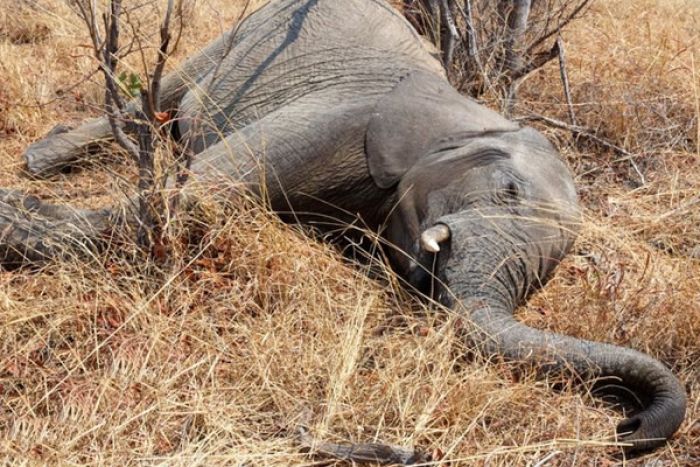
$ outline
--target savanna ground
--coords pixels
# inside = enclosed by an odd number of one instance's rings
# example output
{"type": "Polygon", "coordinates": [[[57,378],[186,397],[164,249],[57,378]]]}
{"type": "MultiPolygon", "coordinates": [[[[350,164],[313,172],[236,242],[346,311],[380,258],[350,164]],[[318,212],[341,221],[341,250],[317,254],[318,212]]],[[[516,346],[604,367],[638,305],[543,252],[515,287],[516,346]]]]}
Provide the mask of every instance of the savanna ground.
{"type": "MultiPolygon", "coordinates": [[[[349,265],[333,248],[313,240],[255,205],[232,207],[213,199],[189,220],[189,237],[175,227],[169,257],[155,269],[129,263],[127,253],[45,267],[40,271],[0,271],[0,452],[5,462],[26,464],[319,465],[296,445],[295,428],[305,412],[314,436],[336,442],[377,440],[433,452],[447,465],[698,465],[700,461],[700,207],[700,3],[689,0],[596,0],[584,18],[567,28],[564,36],[576,115],[581,123],[634,154],[633,161],[560,130],[542,129],[557,143],[575,174],[585,212],[582,236],[549,285],[518,313],[530,325],[590,339],[613,342],[647,352],[671,366],[687,387],[690,399],[686,421],[667,447],[628,462],[610,440],[621,414],[576,386],[539,381],[502,363],[475,361],[460,341],[460,320],[413,301],[391,276],[370,280],[361,267],[349,265]]],[[[50,180],[31,180],[23,175],[22,150],[57,124],[99,114],[103,93],[84,27],[62,0],[0,1],[0,186],[21,188],[44,197],[82,205],[101,205],[120,195],[134,177],[134,166],[119,155],[50,180]]],[[[180,61],[236,21],[244,1],[200,0],[186,3],[183,37],[171,62],[180,61]]],[[[551,64],[529,77],[521,87],[516,114],[538,113],[567,120],[557,64],[551,64]]],[[[150,6],[140,10],[141,30],[157,32],[158,13],[150,6]]],[[[139,72],[141,57],[132,54],[125,63],[139,72]]]]}

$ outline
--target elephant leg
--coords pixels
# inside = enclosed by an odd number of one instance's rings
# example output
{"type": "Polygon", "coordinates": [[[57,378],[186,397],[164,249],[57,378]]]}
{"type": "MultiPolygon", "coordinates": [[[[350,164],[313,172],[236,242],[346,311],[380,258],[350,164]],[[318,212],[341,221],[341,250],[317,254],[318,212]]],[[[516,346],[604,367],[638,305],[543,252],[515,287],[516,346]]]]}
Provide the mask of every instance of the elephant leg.
{"type": "MultiPolygon", "coordinates": [[[[373,186],[366,171],[362,137],[366,125],[367,105],[359,103],[327,105],[327,97],[306,99],[278,110],[230,135],[196,155],[191,168],[191,175],[183,190],[184,209],[199,196],[203,186],[205,195],[220,186],[231,196],[237,196],[242,190],[267,199],[275,210],[284,211],[301,206],[294,201],[314,199],[317,205],[304,204],[305,209],[314,210],[325,205],[327,193],[345,189],[357,194],[356,185],[367,180],[367,186],[373,186]]],[[[79,210],[68,206],[44,204],[38,198],[0,188],[0,263],[9,264],[39,263],[97,251],[115,228],[135,221],[134,200],[126,199],[105,210],[79,210]]],[[[175,187],[174,177],[168,185],[175,187]]]]}
{"type": "MultiPolygon", "coordinates": [[[[72,257],[86,257],[98,253],[112,235],[115,229],[126,224],[136,225],[136,210],[137,202],[133,199],[126,199],[111,208],[100,210],[87,210],[73,208],[67,205],[53,205],[42,202],[39,198],[14,190],[0,189],[0,264],[7,267],[13,267],[57,261],[72,257]]],[[[184,210],[202,193],[194,187],[205,185],[208,192],[215,188],[214,184],[221,181],[227,189],[239,182],[238,189],[244,182],[252,192],[259,193],[259,181],[265,153],[279,155],[282,142],[266,136],[279,127],[258,121],[206,150],[193,166],[193,175],[183,191],[183,202],[179,204],[184,210]],[[265,150],[267,144],[271,144],[270,151],[265,150]]],[[[238,190],[228,190],[227,195],[237,195],[238,190]]],[[[170,188],[175,185],[174,177],[170,182],[170,188]]]]}
{"type": "MultiPolygon", "coordinates": [[[[29,146],[24,154],[28,171],[35,176],[50,176],[63,167],[86,157],[99,144],[112,140],[112,132],[107,118],[103,116],[86,121],[75,129],[51,131],[47,136],[29,146]]],[[[196,86],[201,79],[212,71],[223,58],[224,53],[228,49],[231,31],[221,36],[196,55],[188,59],[175,70],[163,78],[161,88],[161,108],[175,110],[186,92],[196,86]]],[[[127,104],[127,111],[133,115],[140,107],[140,100],[134,99],[127,104]]]]}
{"type": "Polygon", "coordinates": [[[42,203],[38,198],[15,191],[0,189],[0,264],[7,266],[16,266],[40,263],[50,260],[62,259],[72,256],[82,256],[97,249],[99,240],[103,234],[108,233],[113,221],[112,213],[107,210],[85,210],[42,203]]]}
{"type": "Polygon", "coordinates": [[[226,192],[226,196],[237,197],[243,193],[250,194],[258,198],[266,198],[274,205],[284,198],[285,180],[279,180],[277,168],[282,161],[297,157],[293,142],[285,139],[286,129],[271,115],[236,131],[217,143],[211,145],[195,155],[183,195],[184,199],[191,201],[202,194],[210,193],[214,190],[220,189],[226,192]]]}
{"type": "MultiPolygon", "coordinates": [[[[0,264],[6,267],[14,267],[41,264],[51,261],[58,261],[71,257],[86,257],[94,254],[104,247],[104,240],[110,238],[116,227],[126,224],[135,225],[137,203],[135,199],[126,199],[111,208],[100,210],[77,209],[67,205],[54,205],[42,202],[39,198],[14,190],[0,189],[0,264]]],[[[205,160],[194,165],[195,170],[199,172],[193,181],[210,184],[217,176],[239,180],[254,180],[258,173],[257,166],[252,156],[261,152],[252,141],[252,136],[261,134],[254,126],[210,149],[205,160]],[[214,167],[226,167],[222,172],[213,170],[207,174],[202,172],[210,168],[206,161],[212,162],[214,167]],[[219,161],[225,154],[230,155],[226,164],[219,161]]],[[[197,196],[188,183],[184,194],[185,202],[180,204],[184,207],[197,196]]],[[[175,185],[174,177],[170,183],[171,187],[175,185]]]]}
{"type": "Polygon", "coordinates": [[[275,211],[302,209],[310,211],[323,210],[331,203],[344,204],[350,202],[345,196],[362,197],[361,189],[374,186],[367,173],[364,151],[364,136],[371,103],[358,98],[350,103],[339,101],[332,96],[309,96],[274,112],[230,134],[222,140],[204,149],[196,155],[191,168],[191,182],[193,186],[235,182],[249,193],[266,200],[275,211]],[[331,199],[337,194],[341,199],[331,199]]]}

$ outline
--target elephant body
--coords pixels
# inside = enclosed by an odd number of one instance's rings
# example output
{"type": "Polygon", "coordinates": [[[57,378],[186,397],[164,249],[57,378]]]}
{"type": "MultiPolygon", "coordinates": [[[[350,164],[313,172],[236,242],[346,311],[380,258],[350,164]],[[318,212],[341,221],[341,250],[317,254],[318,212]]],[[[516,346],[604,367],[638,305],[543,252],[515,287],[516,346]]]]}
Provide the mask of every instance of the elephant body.
{"type": "Polygon", "coordinates": [[[228,178],[234,171],[239,178],[256,184],[260,164],[264,162],[267,173],[266,193],[275,211],[310,212],[344,217],[342,211],[357,214],[373,226],[382,222],[390,208],[389,192],[373,183],[367,169],[364,147],[368,122],[379,100],[393,89],[400,80],[415,70],[431,70],[436,76],[443,73],[441,65],[404,18],[383,1],[352,0],[340,2],[302,1],[274,2],[246,20],[236,32],[235,44],[221,64],[199,78],[177,106],[180,134],[192,134],[193,121],[205,122],[197,129],[198,135],[191,145],[198,155],[192,168],[195,178],[209,179],[219,173],[228,178]],[[229,157],[231,146],[246,146],[249,150],[235,150],[235,160],[229,157]]]}
{"type": "MultiPolygon", "coordinates": [[[[572,176],[555,149],[538,131],[518,125],[456,92],[447,81],[437,57],[403,17],[382,0],[279,0],[270,2],[165,78],[161,102],[176,115],[175,135],[195,153],[190,185],[216,184],[218,180],[237,181],[268,200],[277,213],[293,213],[295,219],[306,214],[327,227],[361,218],[363,224],[380,231],[387,241],[392,265],[410,284],[424,290],[437,284],[437,299],[469,317],[478,328],[474,343],[485,352],[536,365],[544,371],[569,371],[582,377],[615,378],[637,394],[645,407],[618,427],[633,450],[656,447],[675,432],[685,416],[685,390],[664,365],[640,352],[530,329],[514,320],[513,313],[531,291],[543,286],[576,237],[579,212],[572,176]]],[[[30,146],[26,153],[30,171],[40,173],[75,157],[91,144],[111,134],[105,119],[95,119],[70,132],[52,135],[30,146]]],[[[29,229],[19,226],[4,237],[6,251],[13,241],[22,245],[24,258],[44,258],[52,254],[41,240],[29,242],[29,229]]],[[[35,222],[31,231],[52,234],[51,221],[67,211],[31,200],[28,204],[44,223],[35,222]]],[[[90,211],[78,219],[72,210],[70,225],[79,225],[81,236],[105,228],[104,217],[90,211]]],[[[61,238],[78,235],[74,230],[61,232],[61,238]]]]}

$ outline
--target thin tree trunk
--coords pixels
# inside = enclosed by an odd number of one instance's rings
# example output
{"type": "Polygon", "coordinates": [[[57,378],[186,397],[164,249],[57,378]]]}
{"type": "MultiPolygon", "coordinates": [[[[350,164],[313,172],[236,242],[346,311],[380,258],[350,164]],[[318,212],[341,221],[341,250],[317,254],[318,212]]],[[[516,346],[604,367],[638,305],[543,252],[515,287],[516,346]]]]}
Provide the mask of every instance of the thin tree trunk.
{"type": "Polygon", "coordinates": [[[514,76],[525,65],[524,52],[525,52],[524,35],[527,29],[529,17],[531,9],[531,0],[513,0],[509,2],[502,2],[502,14],[507,23],[505,42],[505,70],[510,76],[514,76]]]}
{"type": "Polygon", "coordinates": [[[460,36],[454,18],[455,0],[440,0],[441,18],[441,41],[443,56],[443,65],[448,72],[453,60],[456,43],[460,36]]]}

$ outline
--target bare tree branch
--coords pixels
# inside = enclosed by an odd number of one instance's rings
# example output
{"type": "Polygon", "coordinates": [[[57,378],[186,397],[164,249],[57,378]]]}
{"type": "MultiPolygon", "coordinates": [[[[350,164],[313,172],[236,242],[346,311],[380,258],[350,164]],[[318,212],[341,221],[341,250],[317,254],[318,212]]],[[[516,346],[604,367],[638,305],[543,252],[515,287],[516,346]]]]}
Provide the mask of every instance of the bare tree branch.
{"type": "Polygon", "coordinates": [[[477,37],[475,32],[472,8],[471,0],[465,0],[464,8],[461,9],[463,16],[465,20],[465,24],[467,35],[467,47],[469,56],[477,58],[478,56],[478,48],[477,37]]]}
{"type": "Polygon", "coordinates": [[[420,33],[428,37],[442,52],[442,57],[449,79],[457,89],[477,98],[489,89],[513,103],[518,85],[518,81],[558,56],[559,50],[555,44],[545,45],[548,39],[581,14],[590,0],[538,0],[404,0],[404,14],[420,33]]]}
{"type": "Polygon", "coordinates": [[[558,36],[556,44],[559,54],[560,74],[562,81],[568,111],[571,124],[577,127],[577,122],[573,106],[573,102],[571,96],[570,87],[566,65],[565,53],[563,43],[561,36],[558,36]]]}
{"type": "MultiPolygon", "coordinates": [[[[154,187],[155,173],[154,148],[154,138],[149,124],[141,121],[138,126],[139,158],[138,156],[139,173],[138,189],[139,195],[139,222],[137,230],[137,244],[145,249],[151,248],[152,240],[152,234],[157,222],[157,216],[154,211],[153,206],[152,192],[154,187]]],[[[142,99],[145,103],[148,97],[142,93],[142,99]]]]}
{"type": "MultiPolygon", "coordinates": [[[[116,74],[116,68],[118,63],[119,39],[120,31],[119,24],[121,12],[121,0],[112,0],[110,4],[110,10],[108,14],[104,14],[103,17],[107,38],[102,51],[103,56],[102,63],[105,73],[106,84],[107,90],[106,99],[108,99],[108,105],[114,105],[119,112],[123,112],[125,107],[124,101],[121,95],[115,78],[116,74]]],[[[96,22],[94,7],[96,9],[95,0],[93,0],[93,18],[96,22]]],[[[97,32],[97,25],[95,29],[97,32]]]]}
{"type": "Polygon", "coordinates": [[[145,112],[151,122],[157,122],[159,119],[156,114],[161,111],[160,100],[160,93],[161,81],[168,54],[168,48],[171,38],[169,30],[174,0],[168,0],[166,12],[160,27],[160,46],[158,52],[157,62],[151,79],[149,89],[147,92],[147,99],[144,99],[147,103],[144,109],[145,112]]]}
{"type": "Polygon", "coordinates": [[[555,42],[551,49],[536,55],[530,59],[528,64],[524,66],[511,77],[512,81],[518,81],[536,70],[540,69],[545,65],[559,56],[559,45],[555,42]]]}
{"type": "Polygon", "coordinates": [[[529,46],[526,53],[530,54],[538,47],[554,35],[560,33],[562,29],[581,14],[586,6],[590,3],[590,0],[581,0],[564,19],[560,20],[555,28],[550,30],[547,28],[544,33],[531,44],[529,46]]]}
{"type": "Polygon", "coordinates": [[[140,149],[131,141],[123,130],[121,124],[124,120],[124,102],[120,94],[119,87],[116,82],[116,69],[118,62],[119,19],[121,14],[121,0],[113,0],[110,5],[110,13],[103,16],[107,40],[103,44],[99,37],[99,29],[97,24],[96,1],[92,0],[90,21],[94,21],[91,29],[94,33],[93,43],[102,49],[94,49],[99,61],[101,53],[101,67],[105,80],[105,101],[106,113],[116,142],[129,153],[134,159],[138,159],[140,149]]]}
{"type": "Polygon", "coordinates": [[[224,49],[221,57],[218,61],[214,70],[212,74],[212,77],[209,81],[209,86],[205,95],[207,95],[211,85],[215,82],[223,62],[230,52],[233,46],[236,37],[238,33],[241,22],[248,10],[250,6],[251,0],[246,0],[246,2],[238,17],[236,21],[236,25],[234,29],[229,36],[228,41],[224,49]]]}
{"type": "MultiPolygon", "coordinates": [[[[105,111],[114,139],[138,162],[139,168],[138,194],[139,213],[137,221],[137,243],[145,249],[150,249],[155,229],[160,223],[154,204],[160,204],[155,196],[155,145],[156,139],[155,128],[161,128],[170,118],[161,111],[161,82],[165,66],[169,53],[169,45],[171,40],[170,25],[175,3],[174,0],[168,0],[163,20],[160,27],[160,43],[155,67],[152,75],[147,77],[147,86],[141,89],[141,109],[136,106],[128,111],[116,77],[120,53],[119,40],[122,11],[122,0],[111,0],[107,11],[102,16],[105,37],[102,41],[98,19],[98,8],[96,0],[73,0],[90,33],[94,51],[105,79],[105,111]],[[136,144],[127,136],[126,131],[136,134],[136,144]]],[[[144,48],[137,33],[138,28],[131,23],[132,16],[126,11],[129,24],[135,32],[134,37],[145,65],[144,48]]]]}

